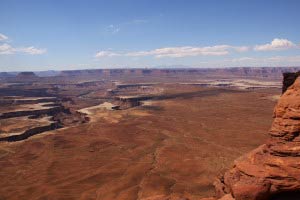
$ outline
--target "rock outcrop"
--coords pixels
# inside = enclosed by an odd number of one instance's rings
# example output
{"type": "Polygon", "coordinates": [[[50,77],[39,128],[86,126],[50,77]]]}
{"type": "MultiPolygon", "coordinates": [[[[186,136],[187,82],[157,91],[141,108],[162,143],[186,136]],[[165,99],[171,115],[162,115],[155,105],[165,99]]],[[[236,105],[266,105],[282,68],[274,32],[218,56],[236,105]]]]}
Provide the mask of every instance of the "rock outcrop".
{"type": "Polygon", "coordinates": [[[0,78],[5,78],[12,77],[16,76],[12,73],[4,72],[0,72],[0,78]]]}
{"type": "Polygon", "coordinates": [[[282,93],[284,93],[288,88],[289,87],[294,83],[298,76],[300,76],[300,70],[299,72],[293,73],[289,72],[283,73],[283,79],[284,77],[283,82],[282,93]]]}
{"type": "Polygon", "coordinates": [[[127,97],[115,97],[115,100],[114,105],[115,103],[118,107],[118,109],[126,109],[134,107],[139,106],[143,103],[140,102],[143,101],[148,100],[152,98],[151,96],[131,96],[127,97]]]}
{"type": "Polygon", "coordinates": [[[274,120],[271,129],[269,133],[270,137],[267,142],[244,156],[235,161],[233,168],[226,172],[224,176],[215,182],[216,192],[218,198],[225,199],[231,195],[233,196],[228,199],[245,200],[287,199],[298,199],[300,191],[300,78],[293,74],[285,75],[284,87],[288,87],[280,99],[274,111],[274,120]],[[293,84],[290,80],[295,81],[293,84]]]}

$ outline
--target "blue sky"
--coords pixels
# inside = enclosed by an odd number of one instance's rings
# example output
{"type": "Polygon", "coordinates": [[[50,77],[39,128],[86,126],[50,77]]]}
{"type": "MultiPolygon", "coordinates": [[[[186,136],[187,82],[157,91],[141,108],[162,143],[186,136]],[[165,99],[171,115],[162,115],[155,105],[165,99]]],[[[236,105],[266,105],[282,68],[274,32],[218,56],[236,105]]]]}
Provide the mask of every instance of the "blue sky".
{"type": "Polygon", "coordinates": [[[0,0],[0,71],[83,69],[88,68],[145,67],[185,66],[190,67],[222,67],[245,66],[300,66],[300,27],[299,23],[300,15],[300,1],[296,0],[185,0],[111,0],[103,1],[85,0],[28,0],[24,1],[10,0],[0,0]]]}

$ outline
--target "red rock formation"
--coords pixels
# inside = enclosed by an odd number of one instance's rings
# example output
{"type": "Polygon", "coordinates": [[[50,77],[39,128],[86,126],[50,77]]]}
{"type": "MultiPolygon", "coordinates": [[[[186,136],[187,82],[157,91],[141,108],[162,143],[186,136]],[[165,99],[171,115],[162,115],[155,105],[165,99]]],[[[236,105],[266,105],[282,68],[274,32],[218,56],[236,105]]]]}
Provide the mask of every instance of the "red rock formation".
{"type": "MultiPolygon", "coordinates": [[[[267,142],[251,152],[235,161],[233,168],[226,172],[222,178],[215,182],[216,192],[218,197],[224,199],[249,200],[263,200],[272,198],[277,199],[276,195],[280,195],[284,192],[300,191],[300,77],[298,77],[293,85],[291,85],[281,97],[274,111],[274,121],[269,133],[270,137],[267,142]],[[230,197],[230,193],[234,198],[230,197]]],[[[295,192],[292,196],[296,199],[295,192]]],[[[280,199],[288,199],[284,197],[280,199]]]]}

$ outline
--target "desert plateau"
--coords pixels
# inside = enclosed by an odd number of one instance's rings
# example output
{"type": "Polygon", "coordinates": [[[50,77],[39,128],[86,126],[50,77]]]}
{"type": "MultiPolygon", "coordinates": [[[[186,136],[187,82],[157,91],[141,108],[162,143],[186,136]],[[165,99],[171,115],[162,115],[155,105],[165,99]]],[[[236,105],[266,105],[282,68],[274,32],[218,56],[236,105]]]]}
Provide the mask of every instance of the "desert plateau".
{"type": "Polygon", "coordinates": [[[224,71],[232,76],[224,80],[212,74],[204,77],[200,69],[197,74],[185,70],[174,70],[166,72],[162,70],[150,70],[145,74],[139,69],[133,70],[117,70],[65,71],[54,77],[39,77],[33,73],[20,73],[14,77],[5,77],[1,78],[0,153],[0,189],[1,199],[145,199],[189,199],[193,200],[215,196],[215,180],[232,167],[233,161],[264,143],[271,125],[273,109],[282,93],[281,75],[271,74],[270,78],[264,79],[263,69],[252,69],[251,75],[240,72],[236,76],[229,69],[224,71]],[[255,78],[251,77],[253,73],[258,74],[255,78]]]}

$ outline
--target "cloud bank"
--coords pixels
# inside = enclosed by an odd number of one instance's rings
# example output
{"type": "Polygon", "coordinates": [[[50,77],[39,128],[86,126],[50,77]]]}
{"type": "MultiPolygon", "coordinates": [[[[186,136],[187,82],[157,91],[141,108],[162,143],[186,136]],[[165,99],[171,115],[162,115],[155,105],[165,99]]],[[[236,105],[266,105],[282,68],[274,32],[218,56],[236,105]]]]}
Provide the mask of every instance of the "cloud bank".
{"type": "MultiPolygon", "coordinates": [[[[0,45],[0,55],[8,55],[18,53],[20,53],[32,55],[37,55],[44,54],[48,51],[45,49],[40,49],[33,46],[25,47],[14,47],[9,44],[5,43],[1,44],[0,45]]],[[[3,34],[0,33],[0,41],[3,41],[8,39],[8,37],[3,34]]]]}
{"type": "Polygon", "coordinates": [[[7,40],[9,38],[5,35],[0,33],[0,41],[7,40]]]}
{"type": "Polygon", "coordinates": [[[144,56],[153,56],[156,58],[170,57],[171,58],[178,58],[192,56],[220,56],[229,54],[231,50],[232,51],[241,52],[248,51],[248,47],[244,46],[240,46],[220,45],[215,45],[217,46],[197,47],[188,46],[178,47],[170,47],[160,48],[152,50],[146,51],[140,51],[121,53],[109,51],[100,51],[96,53],[95,57],[98,58],[104,57],[121,56],[137,57],[144,56]]]}
{"type": "Polygon", "coordinates": [[[37,55],[44,54],[48,51],[45,49],[41,49],[33,47],[34,46],[26,47],[16,48],[11,46],[11,45],[5,43],[1,45],[0,46],[0,55],[6,55],[18,53],[28,54],[33,55],[37,55]]]}
{"type": "Polygon", "coordinates": [[[98,51],[95,55],[96,58],[108,57],[119,56],[138,57],[145,56],[153,56],[156,58],[162,58],[166,57],[173,58],[178,58],[194,56],[222,56],[230,54],[232,52],[245,52],[250,50],[257,51],[273,51],[286,50],[291,49],[299,47],[292,42],[286,39],[274,38],[271,43],[263,44],[264,45],[244,46],[220,45],[201,47],[186,46],[178,47],[166,47],[145,51],[122,52],[102,51],[98,51]]]}
{"type": "Polygon", "coordinates": [[[96,53],[95,57],[98,58],[103,57],[107,57],[118,56],[119,54],[113,52],[107,51],[100,51],[96,53]]]}

